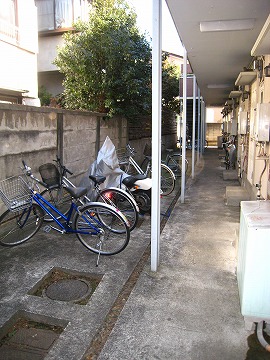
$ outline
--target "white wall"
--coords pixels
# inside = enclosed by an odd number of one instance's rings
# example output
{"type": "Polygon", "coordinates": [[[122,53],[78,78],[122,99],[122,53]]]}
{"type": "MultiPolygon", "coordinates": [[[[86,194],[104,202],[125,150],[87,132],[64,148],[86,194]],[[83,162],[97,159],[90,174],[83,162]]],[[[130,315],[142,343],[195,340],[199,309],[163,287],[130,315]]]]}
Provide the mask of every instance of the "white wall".
{"type": "Polygon", "coordinates": [[[0,51],[1,55],[0,62],[0,88],[15,90],[27,90],[26,97],[30,97],[37,98],[38,94],[37,85],[37,46],[38,42],[37,23],[37,14],[34,0],[18,0],[18,16],[19,32],[18,43],[15,42],[15,39],[4,39],[0,33],[0,51]]]}

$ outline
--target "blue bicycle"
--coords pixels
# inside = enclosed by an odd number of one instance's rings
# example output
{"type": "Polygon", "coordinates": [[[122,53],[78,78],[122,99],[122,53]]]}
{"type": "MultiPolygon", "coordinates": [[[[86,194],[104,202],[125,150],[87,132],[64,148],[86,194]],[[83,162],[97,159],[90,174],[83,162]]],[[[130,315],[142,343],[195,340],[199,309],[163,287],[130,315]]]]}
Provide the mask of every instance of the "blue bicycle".
{"type": "Polygon", "coordinates": [[[127,220],[123,214],[108,204],[93,202],[83,205],[78,200],[87,193],[87,189],[80,187],[76,188],[70,187],[65,188],[72,197],[69,210],[66,215],[62,213],[34,189],[35,185],[39,191],[38,184],[46,186],[42,181],[34,177],[30,169],[23,160],[23,166],[24,173],[22,176],[12,177],[0,182],[0,196],[9,209],[0,216],[0,244],[4,246],[15,246],[23,243],[35,235],[41,227],[44,219],[45,214],[52,218],[54,226],[47,224],[45,228],[48,230],[52,229],[62,234],[75,234],[82,244],[89,250],[99,255],[113,255],[123,251],[128,244],[130,236],[130,232],[127,220]]]}

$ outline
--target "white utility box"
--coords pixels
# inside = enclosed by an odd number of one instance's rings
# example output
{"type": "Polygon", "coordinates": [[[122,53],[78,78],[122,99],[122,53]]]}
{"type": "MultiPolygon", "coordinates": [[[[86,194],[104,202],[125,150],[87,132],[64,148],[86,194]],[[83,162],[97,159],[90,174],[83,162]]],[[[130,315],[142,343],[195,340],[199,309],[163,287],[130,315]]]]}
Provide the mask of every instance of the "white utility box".
{"type": "Polygon", "coordinates": [[[239,113],[239,134],[242,134],[243,135],[247,133],[248,116],[248,112],[246,111],[242,111],[240,112],[239,113]]]}
{"type": "Polygon", "coordinates": [[[269,142],[269,136],[270,116],[270,103],[261,103],[257,105],[257,116],[255,126],[255,137],[256,135],[258,141],[263,142],[269,142]]]}
{"type": "Polygon", "coordinates": [[[253,322],[257,322],[263,320],[270,323],[270,282],[269,278],[270,270],[270,201],[241,201],[240,227],[237,258],[237,278],[240,298],[241,312],[245,319],[246,324],[246,328],[251,329],[253,322]]]}

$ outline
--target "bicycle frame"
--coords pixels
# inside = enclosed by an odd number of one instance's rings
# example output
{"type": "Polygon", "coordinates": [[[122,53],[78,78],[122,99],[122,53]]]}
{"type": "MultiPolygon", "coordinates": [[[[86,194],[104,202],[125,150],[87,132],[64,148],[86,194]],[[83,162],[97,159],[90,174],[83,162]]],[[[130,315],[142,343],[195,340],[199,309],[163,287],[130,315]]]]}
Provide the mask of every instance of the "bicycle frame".
{"type": "MultiPolygon", "coordinates": [[[[169,161],[170,160],[172,161],[174,165],[178,165],[178,163],[174,158],[174,157],[169,154],[167,154],[166,157],[165,161],[161,161],[165,164],[167,164],[169,161]]],[[[177,153],[176,152],[177,156],[183,157],[182,156],[182,155],[177,153]]],[[[173,155],[175,154],[174,152],[173,155]]]]}
{"type": "Polygon", "coordinates": [[[149,168],[149,163],[148,163],[146,171],[144,172],[138,164],[133,158],[132,156],[129,156],[128,159],[129,164],[131,164],[139,174],[147,175],[149,168]]]}
{"type": "MultiPolygon", "coordinates": [[[[65,172],[67,171],[71,174],[72,174],[67,168],[63,167],[59,160],[58,163],[58,164],[62,170],[61,175],[61,181],[65,186],[69,186],[75,188],[77,187],[65,176],[65,172]]],[[[114,207],[116,207],[115,206],[114,202],[110,200],[110,198],[104,196],[102,193],[98,184],[96,184],[95,187],[94,187],[97,194],[98,195],[103,199],[104,203],[106,203],[114,207]]],[[[83,198],[86,203],[92,201],[85,195],[84,194],[83,198]]],[[[134,205],[137,211],[139,211],[139,209],[137,204],[134,200],[134,205]]],[[[80,199],[77,200],[83,205],[86,204],[80,199]]],[[[127,191],[127,196],[128,194],[131,200],[133,200],[134,199],[127,191]]],[[[110,188],[113,190],[115,189],[112,187],[111,187],[107,189],[109,192],[110,188]]]]}
{"type": "MultiPolygon", "coordinates": [[[[67,177],[63,175],[62,178],[62,182],[65,186],[69,186],[73,188],[77,188],[76,187],[67,177]]],[[[84,198],[86,202],[91,202],[91,200],[85,195],[82,197],[84,198]]],[[[83,201],[80,199],[77,200],[82,204],[80,205],[84,205],[83,201]]]]}
{"type": "MultiPolygon", "coordinates": [[[[109,197],[105,197],[100,190],[100,189],[98,185],[95,187],[96,193],[100,195],[104,202],[114,207],[115,207],[115,205],[113,201],[111,201],[109,197]]],[[[64,176],[62,176],[62,181],[64,185],[74,187],[72,188],[76,188],[76,187],[69,179],[64,176]]],[[[83,199],[87,202],[91,202],[91,200],[85,195],[84,194],[83,199]]],[[[83,205],[84,205],[83,201],[80,199],[78,199],[79,202],[83,205]]],[[[139,211],[138,207],[135,201],[136,210],[139,211]]],[[[129,197],[133,199],[134,198],[130,195],[129,197]]],[[[109,190],[111,188],[108,188],[108,192],[109,190]]],[[[127,194],[129,194],[128,191],[127,194]]],[[[113,187],[112,190],[114,189],[113,187]]]]}
{"type": "MultiPolygon", "coordinates": [[[[62,233],[79,233],[86,234],[89,232],[75,230],[70,227],[70,222],[72,215],[74,211],[78,211],[78,206],[73,202],[72,202],[68,213],[66,217],[64,214],[63,214],[56,208],[39,194],[40,193],[35,193],[33,196],[33,200],[39,205],[40,205],[43,210],[53,219],[62,230],[61,230],[54,228],[56,230],[62,233]],[[58,214],[65,222],[65,224],[63,224],[53,215],[49,209],[50,209],[58,214]]],[[[85,217],[84,219],[87,223],[93,230],[94,231],[89,234],[93,235],[93,234],[97,235],[100,231],[101,230],[95,228],[85,217]]],[[[98,223],[97,219],[96,221],[95,219],[96,223],[98,223]]]]}

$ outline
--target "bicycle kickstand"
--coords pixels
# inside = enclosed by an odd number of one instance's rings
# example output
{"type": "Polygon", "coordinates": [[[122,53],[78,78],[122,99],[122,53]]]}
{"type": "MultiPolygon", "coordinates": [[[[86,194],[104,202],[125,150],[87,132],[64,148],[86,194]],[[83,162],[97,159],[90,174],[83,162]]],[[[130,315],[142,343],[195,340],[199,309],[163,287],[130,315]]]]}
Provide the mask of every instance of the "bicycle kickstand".
{"type": "Polygon", "coordinates": [[[100,256],[101,252],[101,242],[99,245],[99,251],[97,256],[96,267],[98,267],[99,263],[100,256]]]}

